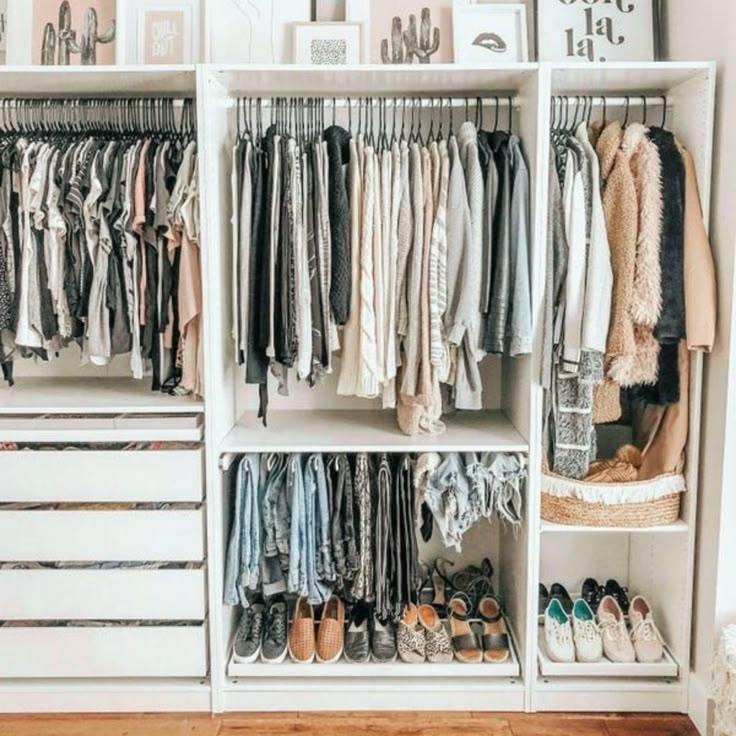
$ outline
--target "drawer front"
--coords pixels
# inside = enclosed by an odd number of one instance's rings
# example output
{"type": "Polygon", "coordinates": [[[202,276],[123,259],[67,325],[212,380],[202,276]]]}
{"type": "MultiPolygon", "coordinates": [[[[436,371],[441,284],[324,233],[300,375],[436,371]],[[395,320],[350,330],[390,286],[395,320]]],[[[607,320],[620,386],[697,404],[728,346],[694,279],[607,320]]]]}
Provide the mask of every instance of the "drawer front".
{"type": "Polygon", "coordinates": [[[195,562],[204,560],[204,513],[201,509],[189,511],[0,511],[0,562],[105,562],[109,561],[128,562],[195,562]]]}
{"type": "Polygon", "coordinates": [[[78,628],[8,627],[0,628],[0,678],[98,678],[157,677],[204,677],[207,670],[206,625],[190,627],[139,627],[135,626],[78,628]]]}
{"type": "Polygon", "coordinates": [[[200,502],[203,497],[203,449],[190,450],[134,451],[34,451],[0,452],[0,503],[15,502],[120,502],[139,503],[162,502],[200,502]]]}
{"type": "Polygon", "coordinates": [[[85,620],[110,621],[140,620],[153,621],[203,621],[206,615],[204,570],[0,570],[0,621],[81,621],[85,620]]]}

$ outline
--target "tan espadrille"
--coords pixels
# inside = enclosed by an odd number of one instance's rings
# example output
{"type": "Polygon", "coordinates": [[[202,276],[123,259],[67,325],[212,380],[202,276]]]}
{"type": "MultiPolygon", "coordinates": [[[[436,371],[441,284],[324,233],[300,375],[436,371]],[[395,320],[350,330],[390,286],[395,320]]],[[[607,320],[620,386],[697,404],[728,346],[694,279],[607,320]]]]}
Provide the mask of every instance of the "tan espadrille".
{"type": "Polygon", "coordinates": [[[325,604],[318,630],[317,639],[317,662],[328,664],[337,662],[342,657],[344,646],[345,622],[345,608],[343,602],[338,597],[332,596],[325,604]]]}
{"type": "Polygon", "coordinates": [[[288,645],[289,653],[293,662],[300,664],[309,664],[314,661],[315,653],[315,628],[313,608],[306,597],[300,597],[297,601],[289,634],[288,645]]]}

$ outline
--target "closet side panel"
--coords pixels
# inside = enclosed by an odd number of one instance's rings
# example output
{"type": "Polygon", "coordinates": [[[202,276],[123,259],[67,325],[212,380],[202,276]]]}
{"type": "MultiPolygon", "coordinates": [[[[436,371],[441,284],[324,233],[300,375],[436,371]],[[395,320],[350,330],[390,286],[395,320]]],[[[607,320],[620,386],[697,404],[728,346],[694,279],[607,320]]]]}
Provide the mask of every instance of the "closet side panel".
{"type": "Polygon", "coordinates": [[[212,689],[212,711],[221,713],[224,682],[225,652],[222,642],[222,625],[221,608],[224,567],[222,512],[223,497],[219,471],[219,448],[222,440],[235,421],[235,388],[237,380],[231,332],[232,276],[232,248],[230,178],[230,147],[233,140],[227,110],[231,102],[225,89],[217,82],[209,67],[200,66],[198,70],[198,128],[201,162],[200,173],[205,325],[204,329],[207,360],[205,382],[208,400],[206,404],[207,482],[207,518],[210,676],[212,689]]]}

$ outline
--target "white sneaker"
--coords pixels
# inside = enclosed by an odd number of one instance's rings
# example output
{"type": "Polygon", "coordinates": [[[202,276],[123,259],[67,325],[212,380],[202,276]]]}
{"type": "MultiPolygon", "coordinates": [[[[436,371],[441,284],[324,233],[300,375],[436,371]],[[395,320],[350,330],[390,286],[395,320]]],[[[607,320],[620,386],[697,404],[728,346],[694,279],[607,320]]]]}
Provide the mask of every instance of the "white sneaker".
{"type": "Polygon", "coordinates": [[[664,655],[662,637],[653,619],[651,608],[647,600],[641,596],[637,596],[631,601],[630,610],[631,637],[638,662],[651,664],[661,662],[664,655]]]}
{"type": "Polygon", "coordinates": [[[552,599],[546,610],[544,628],[547,653],[550,660],[560,663],[575,663],[575,650],[573,639],[571,622],[558,599],[552,599]]]}
{"type": "Polygon", "coordinates": [[[572,616],[574,639],[577,661],[583,663],[592,663],[600,661],[603,655],[603,646],[602,639],[591,608],[585,600],[580,599],[575,602],[572,616]]]}

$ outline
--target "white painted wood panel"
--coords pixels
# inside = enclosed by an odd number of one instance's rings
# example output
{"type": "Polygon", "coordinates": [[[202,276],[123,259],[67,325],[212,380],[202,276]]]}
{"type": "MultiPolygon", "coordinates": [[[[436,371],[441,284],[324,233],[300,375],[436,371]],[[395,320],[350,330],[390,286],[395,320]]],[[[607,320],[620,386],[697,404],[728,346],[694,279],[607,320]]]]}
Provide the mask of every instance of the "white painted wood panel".
{"type": "Polygon", "coordinates": [[[206,612],[204,569],[192,570],[0,570],[0,621],[79,621],[86,620],[109,621],[141,620],[150,621],[204,621],[206,612]]]}
{"type": "Polygon", "coordinates": [[[204,449],[188,450],[130,451],[62,451],[49,450],[8,452],[0,453],[0,503],[15,502],[63,503],[112,502],[142,503],[159,502],[200,502],[203,497],[203,475],[204,449]]]}
{"type": "Polygon", "coordinates": [[[10,627],[0,628],[0,678],[121,678],[200,677],[207,674],[206,626],[156,627],[121,626],[117,627],[10,627]]]}
{"type": "Polygon", "coordinates": [[[0,514],[0,561],[91,562],[118,561],[136,562],[199,561],[204,560],[204,520],[202,511],[5,511],[0,514]]]}

